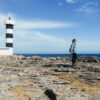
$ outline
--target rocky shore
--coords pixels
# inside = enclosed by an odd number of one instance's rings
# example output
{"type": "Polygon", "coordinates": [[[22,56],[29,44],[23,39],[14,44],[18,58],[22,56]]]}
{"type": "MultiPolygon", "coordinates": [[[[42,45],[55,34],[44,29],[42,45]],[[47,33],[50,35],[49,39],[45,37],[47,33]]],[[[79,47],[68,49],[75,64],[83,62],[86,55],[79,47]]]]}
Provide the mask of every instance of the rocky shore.
{"type": "Polygon", "coordinates": [[[100,58],[90,57],[80,57],[78,58],[78,62],[76,66],[71,66],[71,58],[69,57],[63,58],[57,57],[59,58],[48,58],[32,57],[28,57],[13,55],[15,56],[0,56],[0,100],[100,100],[100,58]]]}

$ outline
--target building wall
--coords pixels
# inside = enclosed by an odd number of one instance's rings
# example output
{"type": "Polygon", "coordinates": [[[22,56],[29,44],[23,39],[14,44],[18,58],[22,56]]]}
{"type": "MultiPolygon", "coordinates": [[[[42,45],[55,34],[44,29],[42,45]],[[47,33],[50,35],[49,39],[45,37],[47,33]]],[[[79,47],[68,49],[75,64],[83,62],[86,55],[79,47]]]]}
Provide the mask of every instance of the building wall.
{"type": "Polygon", "coordinates": [[[4,48],[0,48],[0,55],[13,55],[13,48],[9,48],[5,47],[4,48]]]}

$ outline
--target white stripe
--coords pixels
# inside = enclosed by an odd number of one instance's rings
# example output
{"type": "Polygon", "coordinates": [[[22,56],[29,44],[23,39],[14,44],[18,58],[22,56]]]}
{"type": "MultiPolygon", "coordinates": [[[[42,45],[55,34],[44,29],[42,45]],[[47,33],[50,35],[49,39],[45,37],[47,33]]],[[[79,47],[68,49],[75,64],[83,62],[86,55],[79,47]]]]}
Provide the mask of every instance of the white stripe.
{"type": "Polygon", "coordinates": [[[6,38],[6,43],[13,43],[13,38],[6,38]]]}
{"type": "Polygon", "coordinates": [[[13,33],[13,29],[6,29],[6,33],[14,34],[13,33]]]}
{"type": "Polygon", "coordinates": [[[16,23],[12,20],[7,20],[6,22],[5,20],[5,25],[8,24],[14,25],[16,23]]]}

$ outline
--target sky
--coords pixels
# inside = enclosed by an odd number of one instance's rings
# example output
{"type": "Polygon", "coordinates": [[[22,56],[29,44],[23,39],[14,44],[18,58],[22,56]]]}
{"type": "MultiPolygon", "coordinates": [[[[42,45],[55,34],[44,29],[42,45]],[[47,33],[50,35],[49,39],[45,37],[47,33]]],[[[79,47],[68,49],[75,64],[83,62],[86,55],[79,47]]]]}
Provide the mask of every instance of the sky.
{"type": "Polygon", "coordinates": [[[61,54],[68,54],[69,52],[69,48],[71,44],[72,39],[75,38],[77,39],[77,52],[80,53],[100,53],[100,0],[0,0],[0,46],[5,46],[5,31],[4,20],[7,20],[9,16],[15,21],[14,32],[14,54],[23,53],[44,54],[48,53],[61,54]]]}

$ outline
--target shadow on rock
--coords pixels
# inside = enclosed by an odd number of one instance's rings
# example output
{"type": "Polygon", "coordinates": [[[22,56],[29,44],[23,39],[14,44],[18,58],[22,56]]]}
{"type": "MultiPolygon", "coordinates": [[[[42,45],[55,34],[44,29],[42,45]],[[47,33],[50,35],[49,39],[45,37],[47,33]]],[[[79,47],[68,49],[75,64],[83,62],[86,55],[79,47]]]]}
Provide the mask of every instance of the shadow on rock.
{"type": "Polygon", "coordinates": [[[52,89],[48,89],[44,92],[47,97],[51,100],[57,100],[56,95],[53,91],[52,89]]]}

